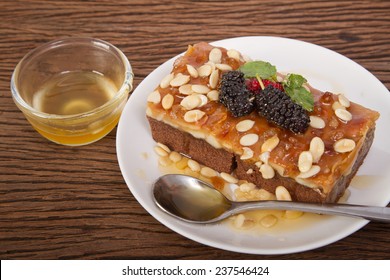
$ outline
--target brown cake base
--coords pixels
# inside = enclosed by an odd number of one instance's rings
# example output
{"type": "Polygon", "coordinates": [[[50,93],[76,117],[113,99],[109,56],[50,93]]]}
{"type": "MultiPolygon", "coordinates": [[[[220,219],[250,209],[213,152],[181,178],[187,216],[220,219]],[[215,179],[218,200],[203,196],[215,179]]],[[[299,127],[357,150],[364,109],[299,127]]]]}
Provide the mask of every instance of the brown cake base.
{"type": "Polygon", "coordinates": [[[322,193],[322,189],[314,189],[300,184],[291,178],[283,177],[276,173],[274,178],[270,179],[263,179],[261,174],[256,166],[246,161],[242,161],[240,157],[224,150],[215,148],[202,139],[198,139],[187,133],[179,130],[167,124],[147,116],[151,130],[153,139],[157,142],[163,143],[173,150],[184,154],[204,165],[214,169],[219,172],[225,172],[230,173],[234,171],[238,179],[246,180],[268,191],[274,193],[276,187],[282,185],[288,189],[293,200],[297,201],[312,202],[335,202],[342,196],[364,160],[373,142],[375,127],[372,127],[368,132],[359,152],[356,160],[349,174],[339,178],[330,193],[322,193]],[[247,174],[249,169],[253,169],[253,173],[247,174]]]}

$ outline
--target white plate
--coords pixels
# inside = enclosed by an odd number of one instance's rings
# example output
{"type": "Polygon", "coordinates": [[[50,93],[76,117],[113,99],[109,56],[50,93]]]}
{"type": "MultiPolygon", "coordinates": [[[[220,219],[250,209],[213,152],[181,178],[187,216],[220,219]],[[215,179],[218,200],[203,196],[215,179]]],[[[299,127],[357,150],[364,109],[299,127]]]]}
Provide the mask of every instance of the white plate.
{"type": "MultiPolygon", "coordinates": [[[[231,251],[255,254],[283,254],[304,251],[320,247],[339,240],[353,233],[366,225],[367,221],[359,219],[340,217],[330,217],[316,220],[300,228],[281,232],[267,231],[257,234],[252,234],[234,230],[225,223],[214,225],[194,225],[181,222],[166,214],[156,207],[152,200],[151,185],[161,174],[158,168],[157,157],[153,151],[154,144],[145,115],[147,96],[171,70],[175,57],[160,66],[144,79],[132,94],[122,114],[117,131],[117,155],[122,174],[131,192],[142,206],[155,218],[169,228],[188,238],[207,245],[231,251]]],[[[290,39],[274,37],[240,37],[214,42],[212,45],[236,49],[254,59],[268,61],[277,67],[278,71],[299,73],[306,77],[310,84],[323,91],[342,92],[351,100],[380,112],[381,116],[377,123],[376,136],[372,147],[363,165],[358,172],[358,180],[354,180],[349,189],[351,193],[347,202],[358,204],[386,206],[390,200],[390,149],[388,142],[390,131],[386,125],[390,123],[390,94],[383,84],[364,68],[342,55],[317,45],[290,39]]]]}

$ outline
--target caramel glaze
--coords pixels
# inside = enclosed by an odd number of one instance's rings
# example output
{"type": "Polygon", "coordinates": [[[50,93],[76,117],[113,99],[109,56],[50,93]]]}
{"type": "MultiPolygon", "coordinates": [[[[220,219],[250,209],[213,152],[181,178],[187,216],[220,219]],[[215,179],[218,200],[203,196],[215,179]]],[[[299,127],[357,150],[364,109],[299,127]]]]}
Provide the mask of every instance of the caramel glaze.
{"type": "MultiPolygon", "coordinates": [[[[318,174],[310,178],[305,179],[305,184],[309,186],[319,188],[325,193],[329,192],[339,177],[348,173],[356,158],[359,149],[369,128],[375,125],[375,121],[379,117],[379,113],[352,102],[348,110],[353,115],[352,120],[345,122],[341,121],[335,114],[331,104],[339,99],[337,95],[327,92],[325,93],[310,87],[315,103],[314,109],[309,115],[321,117],[325,122],[325,129],[316,129],[311,127],[303,134],[296,134],[269,123],[255,112],[243,117],[233,117],[222,104],[217,101],[210,101],[198,109],[205,112],[205,116],[195,123],[186,123],[183,118],[186,111],[180,104],[181,100],[186,96],[179,94],[178,88],[169,87],[164,89],[157,87],[162,97],[170,92],[174,97],[174,104],[170,110],[164,110],[160,104],[148,103],[149,111],[152,116],[170,124],[184,131],[199,131],[206,135],[211,135],[226,149],[237,154],[242,154],[243,151],[239,141],[242,136],[249,133],[256,133],[259,137],[258,142],[250,147],[254,152],[254,156],[247,161],[257,162],[261,153],[261,146],[264,141],[276,134],[278,135],[280,141],[277,147],[271,151],[269,161],[273,165],[282,166],[282,176],[294,178],[300,173],[297,166],[299,154],[303,151],[309,150],[310,140],[316,136],[321,138],[325,145],[325,151],[318,163],[321,169],[318,174]],[[355,141],[356,147],[351,153],[337,153],[334,149],[332,144],[344,137],[355,141]],[[236,123],[248,119],[255,121],[253,128],[248,131],[240,133],[235,129],[236,123]]],[[[206,43],[200,43],[189,47],[185,55],[177,59],[174,64],[173,73],[189,74],[185,65],[189,64],[197,68],[207,62],[209,53],[214,47],[206,43]]],[[[243,62],[228,57],[225,49],[219,48],[222,52],[222,63],[230,65],[233,69],[237,69],[243,62]]],[[[190,79],[189,84],[197,84],[208,85],[209,77],[199,77],[190,79]]],[[[219,71],[220,78],[223,73],[219,71]]]]}

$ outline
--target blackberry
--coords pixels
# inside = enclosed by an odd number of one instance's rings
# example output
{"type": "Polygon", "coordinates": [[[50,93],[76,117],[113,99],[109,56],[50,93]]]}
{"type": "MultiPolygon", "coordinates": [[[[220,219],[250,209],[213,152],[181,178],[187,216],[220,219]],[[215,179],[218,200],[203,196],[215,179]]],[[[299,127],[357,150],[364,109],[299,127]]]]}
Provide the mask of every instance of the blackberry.
{"type": "Polygon", "coordinates": [[[289,96],[284,92],[279,89],[272,87],[274,86],[269,85],[265,89],[255,96],[255,101],[258,113],[264,117],[270,122],[289,130],[295,133],[300,134],[304,133],[307,129],[309,125],[310,119],[308,115],[306,110],[301,106],[293,102],[289,96]]]}
{"type": "Polygon", "coordinates": [[[223,104],[232,114],[234,117],[238,117],[246,115],[252,112],[255,108],[254,101],[255,97],[253,93],[249,91],[246,87],[245,79],[243,73],[239,71],[230,71],[222,75],[220,89],[219,102],[223,104]]]}

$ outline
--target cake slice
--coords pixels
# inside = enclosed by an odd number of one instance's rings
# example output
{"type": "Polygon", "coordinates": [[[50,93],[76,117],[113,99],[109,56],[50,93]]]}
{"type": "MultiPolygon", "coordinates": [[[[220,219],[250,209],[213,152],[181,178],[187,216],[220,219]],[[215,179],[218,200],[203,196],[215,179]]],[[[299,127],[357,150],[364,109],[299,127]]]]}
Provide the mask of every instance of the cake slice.
{"type": "Polygon", "coordinates": [[[232,174],[239,179],[246,180],[273,193],[277,186],[284,186],[290,193],[293,200],[311,202],[335,202],[342,196],[367,154],[374,139],[375,122],[379,116],[378,113],[350,101],[343,95],[320,91],[311,87],[302,76],[296,74],[282,75],[276,72],[275,67],[266,62],[258,61],[247,63],[239,52],[213,46],[207,43],[199,43],[189,47],[186,53],[175,61],[172,71],[163,79],[158,87],[148,96],[146,113],[153,138],[173,150],[186,155],[202,164],[218,171],[232,174]]]}

